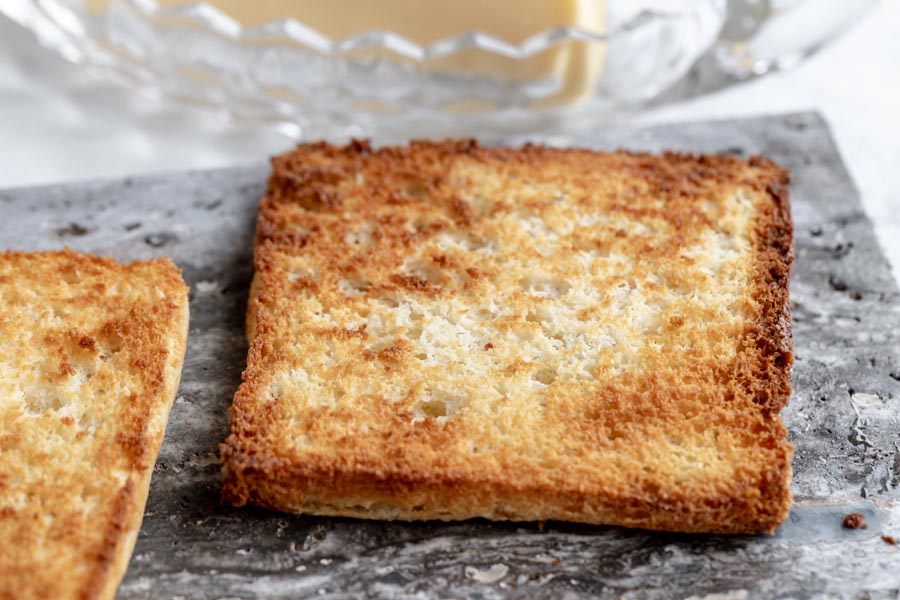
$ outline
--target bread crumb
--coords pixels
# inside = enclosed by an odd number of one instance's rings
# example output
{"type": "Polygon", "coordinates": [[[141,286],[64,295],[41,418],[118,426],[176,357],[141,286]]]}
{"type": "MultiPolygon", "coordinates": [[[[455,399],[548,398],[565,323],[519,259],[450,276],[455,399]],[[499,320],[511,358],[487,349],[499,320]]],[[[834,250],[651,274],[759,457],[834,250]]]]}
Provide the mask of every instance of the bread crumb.
{"type": "Polygon", "coordinates": [[[893,536],[885,534],[881,534],[881,539],[887,543],[895,546],[898,544],[897,540],[893,536]]]}
{"type": "Polygon", "coordinates": [[[198,293],[203,294],[209,294],[217,292],[219,289],[220,285],[217,281],[207,280],[196,282],[195,287],[198,293]]]}
{"type": "Polygon", "coordinates": [[[868,525],[866,524],[864,515],[860,513],[850,513],[845,516],[843,522],[843,527],[847,529],[867,529],[868,525]]]}
{"type": "Polygon", "coordinates": [[[496,563],[486,570],[482,571],[473,566],[466,566],[464,572],[466,577],[480,583],[495,583],[499,581],[508,574],[510,568],[506,565],[501,563],[496,563]]]}

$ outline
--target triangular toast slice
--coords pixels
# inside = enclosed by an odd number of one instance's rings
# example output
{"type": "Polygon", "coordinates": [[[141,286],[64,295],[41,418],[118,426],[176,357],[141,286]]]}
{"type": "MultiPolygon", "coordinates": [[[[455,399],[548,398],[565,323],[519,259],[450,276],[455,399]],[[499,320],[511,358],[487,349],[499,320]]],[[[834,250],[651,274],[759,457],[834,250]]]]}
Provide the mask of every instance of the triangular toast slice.
{"type": "Polygon", "coordinates": [[[234,399],[231,435],[223,446],[226,500],[292,512],[383,519],[556,519],[674,531],[739,533],[772,532],[789,514],[792,449],[778,413],[789,398],[792,351],[788,290],[793,245],[786,172],[767,159],[677,154],[606,153],[528,146],[519,149],[483,148],[468,140],[373,149],[363,141],[339,148],[318,142],[276,158],[267,193],[260,204],[248,332],[252,341],[244,381],[234,399]]]}
{"type": "Polygon", "coordinates": [[[70,252],[0,252],[0,547],[0,598],[112,598],[125,571],[138,534],[151,475],[179,381],[187,336],[188,314],[187,289],[176,266],[164,259],[122,265],[110,259],[70,252]]]}

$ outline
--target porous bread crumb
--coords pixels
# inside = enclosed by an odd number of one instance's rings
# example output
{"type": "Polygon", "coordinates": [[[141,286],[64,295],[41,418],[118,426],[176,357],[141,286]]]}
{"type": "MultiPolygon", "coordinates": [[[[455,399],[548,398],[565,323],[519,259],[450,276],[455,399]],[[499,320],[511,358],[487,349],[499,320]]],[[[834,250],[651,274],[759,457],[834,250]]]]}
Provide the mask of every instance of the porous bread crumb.
{"type": "Polygon", "coordinates": [[[235,398],[231,436],[223,448],[227,498],[295,512],[410,519],[429,518],[562,519],[692,531],[771,531],[788,511],[791,447],[776,413],[788,399],[791,350],[787,295],[792,238],[783,170],[762,159],[592,152],[541,148],[483,149],[469,142],[424,143],[373,150],[365,146],[306,145],[278,159],[260,211],[248,329],[252,341],[245,381],[235,398]]]}
{"type": "Polygon", "coordinates": [[[187,290],[176,267],[166,259],[122,265],[110,259],[65,251],[32,253],[0,252],[0,546],[0,598],[112,598],[127,564],[138,533],[150,477],[180,376],[187,334],[187,290]]]}
{"type": "Polygon", "coordinates": [[[845,516],[843,522],[843,527],[847,529],[868,529],[868,525],[866,524],[864,515],[860,513],[850,513],[845,516]]]}

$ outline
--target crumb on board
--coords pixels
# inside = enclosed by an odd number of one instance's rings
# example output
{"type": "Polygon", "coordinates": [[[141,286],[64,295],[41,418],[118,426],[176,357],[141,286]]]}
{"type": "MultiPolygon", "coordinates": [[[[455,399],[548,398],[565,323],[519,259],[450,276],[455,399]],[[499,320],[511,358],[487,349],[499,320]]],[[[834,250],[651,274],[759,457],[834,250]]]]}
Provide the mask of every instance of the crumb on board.
{"type": "Polygon", "coordinates": [[[898,544],[897,540],[893,536],[885,534],[882,534],[881,537],[882,540],[887,543],[895,546],[898,544]]]}
{"type": "Polygon", "coordinates": [[[218,291],[219,287],[219,282],[212,280],[207,281],[201,281],[197,282],[195,286],[197,291],[202,294],[207,294],[212,293],[218,291]]]}
{"type": "Polygon", "coordinates": [[[474,579],[476,582],[490,584],[497,583],[507,575],[509,571],[509,567],[502,563],[492,564],[487,570],[480,570],[474,566],[466,566],[464,570],[466,579],[474,579]]]}
{"type": "Polygon", "coordinates": [[[867,529],[868,525],[866,524],[864,515],[860,513],[850,513],[845,516],[843,522],[843,527],[847,529],[867,529]]]}

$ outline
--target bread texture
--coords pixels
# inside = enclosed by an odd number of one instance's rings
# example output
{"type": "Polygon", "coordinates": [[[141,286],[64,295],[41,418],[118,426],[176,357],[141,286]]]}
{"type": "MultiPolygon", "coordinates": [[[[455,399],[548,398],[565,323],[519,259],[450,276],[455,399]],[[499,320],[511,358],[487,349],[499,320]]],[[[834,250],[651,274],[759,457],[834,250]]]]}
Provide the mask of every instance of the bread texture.
{"type": "Polygon", "coordinates": [[[112,598],[124,573],[138,535],[152,471],[178,384],[186,345],[188,318],[187,289],[177,268],[165,258],[123,265],[111,259],[66,251],[56,252],[0,252],[0,547],[0,598],[94,599],[112,598]]]}
{"type": "Polygon", "coordinates": [[[268,190],[260,204],[247,332],[251,342],[246,371],[232,408],[232,433],[222,447],[225,499],[238,506],[247,503],[289,512],[382,519],[440,519],[563,520],[683,532],[753,533],[773,531],[789,514],[792,451],[779,412],[789,399],[792,346],[788,293],[793,244],[787,172],[765,158],[590,151],[541,147],[485,148],[466,140],[374,149],[359,140],[342,148],[314,142],[274,159],[268,190]]]}

